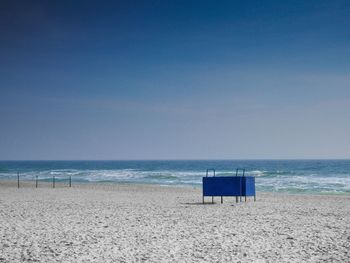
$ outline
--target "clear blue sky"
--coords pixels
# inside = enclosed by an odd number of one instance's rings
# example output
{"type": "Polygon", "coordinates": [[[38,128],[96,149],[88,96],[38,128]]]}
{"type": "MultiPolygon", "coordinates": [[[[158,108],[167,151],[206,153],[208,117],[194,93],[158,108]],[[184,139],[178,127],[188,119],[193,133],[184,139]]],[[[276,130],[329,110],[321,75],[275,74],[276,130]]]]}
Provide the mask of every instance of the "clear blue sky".
{"type": "Polygon", "coordinates": [[[0,1],[0,159],[184,159],[305,158],[350,158],[350,1],[28,1],[0,1]]]}

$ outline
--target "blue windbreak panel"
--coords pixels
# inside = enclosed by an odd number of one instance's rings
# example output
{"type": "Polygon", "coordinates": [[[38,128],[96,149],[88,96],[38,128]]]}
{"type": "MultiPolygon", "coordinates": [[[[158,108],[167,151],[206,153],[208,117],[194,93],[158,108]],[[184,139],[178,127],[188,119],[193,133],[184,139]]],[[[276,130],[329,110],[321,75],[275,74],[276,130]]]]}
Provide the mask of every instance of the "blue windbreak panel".
{"type": "Polygon", "coordinates": [[[255,196],[255,177],[250,177],[250,176],[248,177],[243,177],[243,185],[242,183],[243,189],[243,196],[255,196]]]}
{"type": "Polygon", "coordinates": [[[241,176],[224,176],[220,177],[203,177],[203,196],[241,196],[242,194],[242,181],[243,181],[241,176]]]}

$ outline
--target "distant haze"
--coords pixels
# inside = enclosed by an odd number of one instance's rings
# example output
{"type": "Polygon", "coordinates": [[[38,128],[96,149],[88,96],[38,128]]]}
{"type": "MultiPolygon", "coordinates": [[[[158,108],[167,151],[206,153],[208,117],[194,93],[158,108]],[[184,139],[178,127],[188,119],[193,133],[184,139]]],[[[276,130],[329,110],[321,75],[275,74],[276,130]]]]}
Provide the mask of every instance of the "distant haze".
{"type": "Polygon", "coordinates": [[[350,1],[16,1],[0,1],[0,159],[225,159],[350,158],[350,1]]]}

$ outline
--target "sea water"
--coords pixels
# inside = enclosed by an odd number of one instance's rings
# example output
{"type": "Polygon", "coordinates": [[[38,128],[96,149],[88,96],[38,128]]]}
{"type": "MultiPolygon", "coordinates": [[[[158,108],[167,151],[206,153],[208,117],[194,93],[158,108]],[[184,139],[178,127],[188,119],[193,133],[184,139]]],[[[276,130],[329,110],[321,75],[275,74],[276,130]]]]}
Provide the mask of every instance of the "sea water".
{"type": "Polygon", "coordinates": [[[57,181],[67,181],[71,175],[72,182],[105,182],[136,183],[166,185],[186,186],[201,187],[202,178],[206,173],[206,169],[216,169],[216,175],[228,176],[236,174],[236,168],[245,168],[247,176],[256,176],[257,191],[321,194],[350,194],[350,160],[219,160],[167,161],[160,161],[0,161],[0,179],[16,179],[18,172],[21,180],[34,180],[37,175],[39,180],[50,181],[54,175],[57,181]]]}

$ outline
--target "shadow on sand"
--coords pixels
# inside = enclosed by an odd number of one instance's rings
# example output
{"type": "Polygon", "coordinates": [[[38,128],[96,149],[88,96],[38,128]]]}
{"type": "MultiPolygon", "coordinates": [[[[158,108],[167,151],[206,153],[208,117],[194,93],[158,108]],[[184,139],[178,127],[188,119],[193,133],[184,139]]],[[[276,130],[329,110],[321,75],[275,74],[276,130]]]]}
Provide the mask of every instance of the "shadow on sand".
{"type": "Polygon", "coordinates": [[[212,203],[213,202],[204,202],[206,203],[198,202],[194,202],[190,203],[192,202],[189,202],[185,203],[180,203],[183,205],[212,205],[216,204],[216,202],[212,203]]]}

